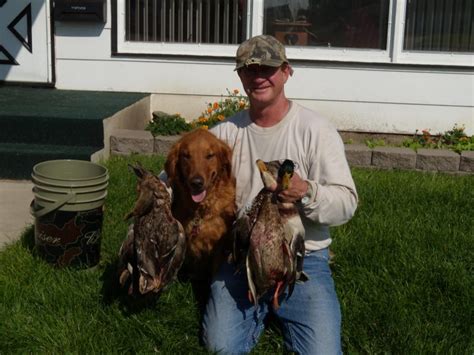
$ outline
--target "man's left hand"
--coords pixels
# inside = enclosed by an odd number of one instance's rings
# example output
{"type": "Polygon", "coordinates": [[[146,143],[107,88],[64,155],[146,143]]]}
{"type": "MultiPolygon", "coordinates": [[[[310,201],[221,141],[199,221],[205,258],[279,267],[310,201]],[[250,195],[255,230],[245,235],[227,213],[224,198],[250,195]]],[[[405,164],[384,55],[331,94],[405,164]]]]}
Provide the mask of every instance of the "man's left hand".
{"type": "MultiPolygon", "coordinates": [[[[285,202],[294,203],[300,201],[301,199],[306,193],[308,189],[308,181],[304,180],[296,173],[294,173],[290,181],[290,186],[288,189],[279,191],[278,193],[278,197],[281,202],[285,202]]],[[[278,190],[281,190],[281,185],[278,183],[278,190]]]]}

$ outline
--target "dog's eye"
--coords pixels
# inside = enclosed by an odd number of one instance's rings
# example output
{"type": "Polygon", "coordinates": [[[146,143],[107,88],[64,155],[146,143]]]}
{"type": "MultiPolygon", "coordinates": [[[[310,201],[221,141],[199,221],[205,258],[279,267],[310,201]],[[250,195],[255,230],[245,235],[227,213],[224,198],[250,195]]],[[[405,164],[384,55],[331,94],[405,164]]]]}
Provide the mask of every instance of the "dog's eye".
{"type": "Polygon", "coordinates": [[[216,155],[213,153],[209,153],[206,155],[206,159],[211,159],[216,155]]]}
{"type": "Polygon", "coordinates": [[[186,152],[184,152],[181,154],[181,158],[185,160],[191,159],[190,158],[190,154],[186,152]]]}

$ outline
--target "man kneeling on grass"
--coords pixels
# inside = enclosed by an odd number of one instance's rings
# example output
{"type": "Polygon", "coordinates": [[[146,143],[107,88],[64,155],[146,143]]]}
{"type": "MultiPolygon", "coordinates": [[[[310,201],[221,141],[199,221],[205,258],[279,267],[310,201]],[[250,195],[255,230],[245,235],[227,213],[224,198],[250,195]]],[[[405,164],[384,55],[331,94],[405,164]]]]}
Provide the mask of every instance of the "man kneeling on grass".
{"type": "Polygon", "coordinates": [[[242,111],[210,130],[233,148],[233,170],[236,177],[237,203],[240,213],[244,213],[262,187],[260,173],[255,164],[256,160],[270,161],[290,159],[296,163],[297,168],[291,179],[291,187],[279,193],[279,200],[297,204],[304,225],[306,254],[304,258],[304,272],[310,277],[306,283],[296,285],[291,297],[282,299],[281,306],[276,311],[272,306],[270,297],[262,297],[256,309],[247,296],[248,286],[245,271],[237,270],[235,265],[224,263],[212,281],[210,297],[203,318],[203,339],[208,349],[222,353],[249,353],[255,345],[264,327],[264,320],[270,312],[281,322],[285,344],[288,350],[304,354],[341,354],[340,330],[341,322],[340,308],[329,266],[329,246],[331,242],[329,226],[340,225],[352,218],[357,206],[358,196],[345,155],[344,146],[336,129],[326,118],[287,99],[283,88],[293,71],[287,59],[283,45],[272,36],[262,35],[247,40],[238,47],[236,59],[236,70],[249,98],[250,109],[242,111]]]}

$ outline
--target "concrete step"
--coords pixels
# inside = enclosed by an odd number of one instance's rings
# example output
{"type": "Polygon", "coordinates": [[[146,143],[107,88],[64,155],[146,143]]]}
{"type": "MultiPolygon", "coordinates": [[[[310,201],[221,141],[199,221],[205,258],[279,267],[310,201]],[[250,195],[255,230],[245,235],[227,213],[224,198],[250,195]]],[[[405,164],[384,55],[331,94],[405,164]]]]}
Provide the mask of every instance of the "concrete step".
{"type": "Polygon", "coordinates": [[[31,173],[34,165],[42,161],[60,159],[76,159],[89,161],[92,154],[102,147],[80,146],[48,145],[13,143],[0,143],[0,179],[30,179],[31,173]]]}
{"type": "Polygon", "coordinates": [[[25,115],[0,115],[0,124],[2,128],[0,131],[0,142],[6,143],[53,144],[63,145],[102,146],[104,133],[102,120],[95,120],[79,118],[63,117],[26,116],[25,115]]]}
{"type": "Polygon", "coordinates": [[[59,90],[48,88],[34,88],[22,86],[6,86],[0,86],[0,178],[17,179],[29,179],[32,168],[36,163],[47,160],[60,159],[73,159],[90,160],[91,155],[104,147],[104,120],[149,95],[142,93],[127,93],[59,90]]]}

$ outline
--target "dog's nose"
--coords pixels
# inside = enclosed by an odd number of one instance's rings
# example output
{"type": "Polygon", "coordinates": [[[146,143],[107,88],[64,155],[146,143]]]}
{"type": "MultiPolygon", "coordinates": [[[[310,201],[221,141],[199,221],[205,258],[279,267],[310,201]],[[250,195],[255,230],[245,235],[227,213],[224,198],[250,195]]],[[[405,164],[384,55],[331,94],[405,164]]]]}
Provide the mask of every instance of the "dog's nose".
{"type": "Polygon", "coordinates": [[[202,190],[204,183],[204,181],[202,177],[198,176],[193,178],[192,177],[190,184],[193,189],[198,190],[202,190]]]}

